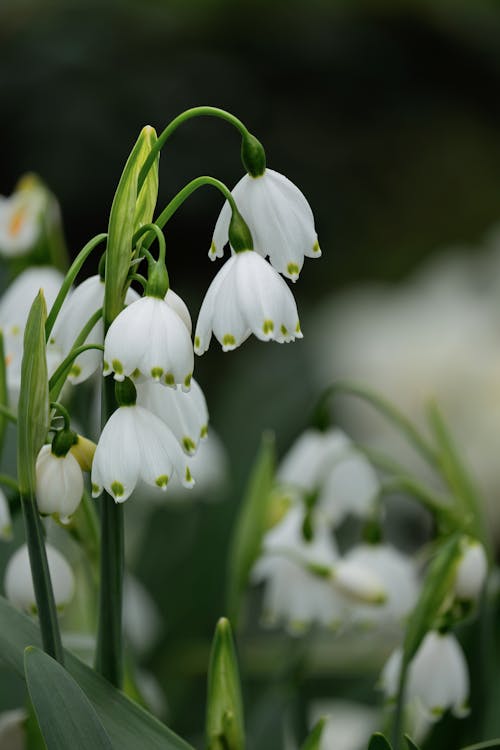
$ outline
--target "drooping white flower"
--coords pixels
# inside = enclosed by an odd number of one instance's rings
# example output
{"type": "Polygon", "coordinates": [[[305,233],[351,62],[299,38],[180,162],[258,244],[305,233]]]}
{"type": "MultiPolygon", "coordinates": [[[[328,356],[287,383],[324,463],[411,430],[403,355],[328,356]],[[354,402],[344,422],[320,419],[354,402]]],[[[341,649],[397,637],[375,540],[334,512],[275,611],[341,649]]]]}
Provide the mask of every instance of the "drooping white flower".
{"type": "Polygon", "coordinates": [[[185,455],[172,432],[160,418],[140,405],[121,406],[111,415],[102,432],[94,456],[91,476],[93,497],[99,496],[104,488],[117,502],[124,502],[132,493],[140,478],[146,483],[166,490],[173,470],[184,485],[188,487],[194,483],[185,455]]]}
{"type": "Polygon", "coordinates": [[[177,314],[183,321],[190,335],[192,332],[192,322],[188,307],[182,298],[169,287],[165,296],[164,300],[177,314]]]}
{"type": "Polygon", "coordinates": [[[6,495],[1,488],[0,491],[0,539],[6,541],[10,540],[12,537],[12,523],[9,505],[6,495]]]}
{"type": "MultiPolygon", "coordinates": [[[[406,687],[405,702],[411,703],[415,701],[428,720],[437,721],[449,708],[455,716],[460,718],[468,714],[467,706],[469,691],[469,680],[467,664],[460,645],[453,635],[431,631],[425,637],[409,667],[406,687]]],[[[385,665],[381,677],[381,687],[389,699],[394,699],[397,694],[402,657],[402,650],[398,649],[391,654],[385,665]]]]}
{"type": "Polygon", "coordinates": [[[483,545],[479,542],[470,538],[465,544],[462,555],[457,570],[454,587],[457,598],[461,600],[470,601],[476,601],[480,595],[484,585],[488,571],[488,563],[486,554],[483,545]]]}
{"type": "MultiPolygon", "coordinates": [[[[29,558],[28,548],[25,543],[11,557],[6,568],[4,580],[4,588],[6,596],[15,606],[29,613],[36,613],[37,609],[29,558]]],[[[46,551],[56,606],[61,609],[72,600],[75,586],[73,573],[68,563],[59,551],[50,545],[46,543],[46,551]]]]}
{"type": "Polygon", "coordinates": [[[338,554],[333,540],[325,526],[317,523],[313,537],[309,542],[305,539],[303,531],[304,513],[299,505],[290,508],[284,518],[264,536],[263,551],[252,572],[252,580],[257,583],[264,582],[265,586],[263,607],[264,611],[264,621],[273,626],[282,622],[292,634],[301,634],[315,621],[327,627],[336,627],[342,622],[346,605],[343,599],[335,591],[330,581],[314,574],[307,567],[311,565],[331,569],[338,559],[338,554]]]}
{"type": "Polygon", "coordinates": [[[369,625],[387,624],[391,622],[396,622],[407,616],[414,606],[418,597],[419,587],[416,567],[412,560],[388,544],[359,544],[348,551],[344,557],[344,561],[356,564],[376,574],[382,583],[385,593],[385,600],[377,606],[372,606],[360,604],[353,606],[352,613],[353,618],[356,622],[369,625]]]}
{"type": "Polygon", "coordinates": [[[126,375],[137,379],[142,376],[170,386],[181,384],[183,389],[189,390],[194,364],[192,341],[184,321],[167,302],[157,297],[145,296],[125,308],[111,324],[104,342],[104,375],[114,372],[115,380],[123,380],[126,375]]]}
{"type": "Polygon", "coordinates": [[[161,384],[148,381],[137,384],[137,402],[158,416],[168,425],[183,448],[188,455],[193,455],[196,451],[200,440],[206,438],[208,427],[208,410],[204,395],[198,383],[192,378],[189,393],[179,389],[166,388],[161,384]]]}
{"type": "Polygon", "coordinates": [[[51,445],[44,445],[39,452],[36,463],[36,500],[40,513],[49,515],[57,513],[63,523],[68,522],[70,517],[75,511],[79,505],[83,494],[84,487],[82,471],[78,462],[71,452],[61,455],[53,454],[51,445]]]}
{"type": "Polygon", "coordinates": [[[31,306],[40,289],[42,288],[48,309],[52,306],[64,279],[63,275],[54,268],[47,266],[40,266],[26,269],[11,283],[0,299],[0,326],[5,331],[18,334],[23,332],[31,306]]]}
{"type": "Polygon", "coordinates": [[[371,735],[380,723],[381,718],[378,711],[372,707],[359,703],[341,700],[337,701],[329,701],[323,700],[314,702],[311,707],[310,716],[310,723],[311,729],[321,717],[327,718],[320,740],[319,750],[366,750],[371,735]]]}
{"type": "Polygon", "coordinates": [[[7,198],[0,196],[0,254],[7,257],[21,256],[33,249],[41,233],[42,223],[41,213],[43,209],[44,200],[42,190],[34,188],[17,190],[7,198]]]}
{"type": "Polygon", "coordinates": [[[291,291],[283,280],[267,261],[254,251],[243,251],[235,254],[225,263],[212,282],[203,301],[200,311],[195,333],[195,350],[197,354],[202,354],[208,349],[213,333],[222,346],[224,352],[233,350],[247,339],[252,333],[263,341],[275,340],[279,343],[289,342],[302,337],[295,300],[291,291]]]}
{"type": "Polygon", "coordinates": [[[363,518],[369,516],[374,509],[375,502],[380,486],[377,474],[368,460],[352,443],[345,433],[338,429],[332,429],[322,432],[310,428],[301,435],[283,459],[278,469],[277,480],[285,488],[298,489],[303,493],[318,493],[317,506],[333,526],[339,525],[348,514],[355,515],[363,518]]]}
{"type": "Polygon", "coordinates": [[[386,603],[387,597],[387,591],[380,575],[362,562],[344,557],[339,560],[335,565],[333,569],[333,584],[339,592],[348,597],[351,603],[359,603],[380,606],[386,603]]]}
{"type": "MultiPolygon", "coordinates": [[[[68,294],[61,308],[53,328],[49,342],[48,351],[58,351],[61,360],[70,352],[78,335],[89,318],[103,306],[104,300],[104,282],[99,275],[94,275],[84,281],[68,294]]],[[[68,376],[69,381],[75,384],[81,383],[93,374],[99,366],[102,359],[102,353],[98,350],[88,350],[75,359],[68,376]]],[[[89,344],[103,344],[104,334],[102,318],[96,324],[84,343],[89,344]]],[[[129,304],[140,297],[133,289],[129,289],[124,303],[129,304]]]]}
{"type": "MultiPolygon", "coordinates": [[[[314,225],[314,219],[310,206],[301,191],[288,178],[273,170],[267,168],[261,176],[253,177],[247,174],[237,183],[232,192],[239,209],[251,232],[254,243],[254,249],[264,257],[269,256],[271,263],[278,271],[294,281],[297,279],[304,261],[304,256],[319,257],[321,253],[314,225]]],[[[227,201],[220,214],[216,224],[209,254],[209,258],[221,257],[227,244],[231,210],[227,201]]]]}

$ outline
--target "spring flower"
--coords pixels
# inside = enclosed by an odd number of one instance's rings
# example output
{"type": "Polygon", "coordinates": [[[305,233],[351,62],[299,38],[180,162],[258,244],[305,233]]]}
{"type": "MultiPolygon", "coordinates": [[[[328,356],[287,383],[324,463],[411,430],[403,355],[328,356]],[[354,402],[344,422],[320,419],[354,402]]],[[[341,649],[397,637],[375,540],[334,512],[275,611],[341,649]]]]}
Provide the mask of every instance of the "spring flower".
{"type": "Polygon", "coordinates": [[[208,429],[208,411],[205,397],[198,383],[193,379],[191,383],[191,388],[189,392],[185,392],[179,389],[164,388],[163,385],[149,381],[137,385],[138,403],[161,418],[168,425],[183,448],[188,455],[193,455],[196,451],[200,440],[206,438],[208,429]]]}
{"type": "Polygon", "coordinates": [[[36,499],[40,513],[49,515],[57,513],[63,523],[69,522],[69,518],[75,511],[79,505],[82,497],[84,488],[82,471],[76,458],[69,452],[62,455],[53,452],[53,447],[49,445],[44,445],[39,452],[36,463],[36,499]]]}
{"type": "MultiPolygon", "coordinates": [[[[13,555],[7,565],[4,580],[4,588],[6,596],[15,606],[29,613],[37,613],[36,599],[33,586],[28,549],[26,544],[20,547],[13,555]]],[[[68,563],[58,550],[46,543],[46,551],[56,606],[62,608],[69,603],[73,596],[75,587],[73,573],[68,563]]]]}
{"type": "MultiPolygon", "coordinates": [[[[415,701],[428,720],[436,721],[449,709],[459,718],[466,716],[468,712],[467,706],[469,690],[469,679],[467,665],[459,643],[453,635],[431,631],[425,637],[409,667],[405,700],[410,704],[415,701]]],[[[394,699],[397,693],[402,656],[402,649],[396,649],[389,658],[383,670],[381,678],[381,686],[388,698],[394,699]]]]}
{"type": "Polygon", "coordinates": [[[348,551],[342,560],[364,567],[377,575],[382,583],[386,594],[385,601],[378,606],[368,606],[360,604],[353,607],[352,612],[353,619],[357,622],[369,625],[383,624],[398,621],[407,616],[414,606],[418,597],[419,589],[416,567],[408,557],[391,546],[386,544],[359,544],[348,551]]]}
{"type": "Polygon", "coordinates": [[[266,624],[273,625],[283,622],[292,634],[301,634],[315,621],[327,627],[337,627],[344,617],[345,604],[342,599],[337,595],[329,581],[314,574],[308,569],[308,564],[331,569],[339,557],[334,542],[324,525],[318,524],[312,539],[308,542],[303,535],[304,514],[299,505],[291,508],[282,520],[264,536],[262,555],[253,568],[252,579],[255,583],[264,582],[264,620],[266,624]]]}
{"type": "Polygon", "coordinates": [[[484,586],[488,571],[488,563],[485,551],[483,545],[476,540],[470,539],[465,543],[461,559],[458,566],[454,587],[456,597],[461,600],[466,601],[474,601],[478,599],[484,586]]]}
{"type": "Polygon", "coordinates": [[[225,263],[212,282],[203,301],[200,311],[195,334],[195,350],[197,354],[202,354],[208,349],[213,332],[225,351],[233,350],[247,339],[252,333],[263,341],[275,340],[280,343],[292,341],[296,338],[302,338],[295,300],[289,288],[276,271],[258,253],[249,250],[236,253],[225,263]]]}
{"type": "Polygon", "coordinates": [[[0,299],[0,325],[5,332],[21,335],[25,326],[31,306],[40,289],[43,290],[48,310],[52,306],[64,279],[63,275],[54,268],[46,266],[27,268],[11,283],[0,299]]]}
{"type": "MultiPolygon", "coordinates": [[[[268,256],[274,268],[295,282],[298,277],[305,257],[319,257],[321,253],[315,229],[312,211],[306,199],[299,189],[288,179],[274,170],[266,169],[261,176],[253,177],[246,173],[231,192],[252,234],[254,241],[254,249],[264,258],[268,256]]],[[[228,238],[231,210],[229,204],[226,202],[217,220],[209,253],[210,258],[222,257],[228,238]]]]}
{"type": "Polygon", "coordinates": [[[327,717],[319,745],[319,750],[366,750],[371,735],[380,724],[381,718],[377,710],[364,704],[341,700],[335,701],[320,700],[312,704],[310,714],[310,723],[311,729],[321,717],[327,717]]]}
{"type": "Polygon", "coordinates": [[[115,502],[123,502],[129,498],[140,478],[147,484],[166,490],[173,471],[184,485],[188,487],[194,484],[186,457],[171,430],[160,418],[143,407],[136,404],[136,391],[131,381],[127,379],[123,384],[123,391],[116,392],[120,406],[110,417],[103,430],[96,449],[92,466],[92,493],[95,498],[105,489],[114,498],[115,502]]]}
{"type": "Polygon", "coordinates": [[[142,376],[173,387],[181,383],[183,390],[189,390],[194,364],[193,349],[189,333],[184,320],[177,313],[174,308],[163,299],[152,296],[145,296],[125,308],[110,325],[104,344],[104,375],[114,372],[115,380],[122,381],[126,375],[137,379],[142,376]]]}
{"type": "Polygon", "coordinates": [[[151,595],[142,583],[132,575],[127,575],[124,581],[123,615],[124,631],[127,639],[136,653],[143,655],[152,649],[157,641],[162,629],[162,619],[155,602],[151,595]]]}
{"type": "Polygon", "coordinates": [[[25,188],[17,190],[8,198],[0,197],[0,253],[7,257],[22,256],[31,250],[37,242],[42,228],[42,213],[44,205],[44,198],[42,190],[36,187],[32,189],[25,188]]]}
{"type": "Polygon", "coordinates": [[[4,492],[0,488],[0,540],[9,541],[12,537],[12,523],[9,505],[7,498],[4,492]]]}
{"type": "Polygon", "coordinates": [[[317,506],[333,527],[337,526],[350,514],[363,518],[368,517],[373,510],[380,485],[376,472],[365,456],[355,448],[351,441],[341,430],[331,429],[325,432],[309,429],[301,435],[283,459],[277,473],[278,482],[287,490],[299,489],[304,495],[317,494],[317,506]]]}

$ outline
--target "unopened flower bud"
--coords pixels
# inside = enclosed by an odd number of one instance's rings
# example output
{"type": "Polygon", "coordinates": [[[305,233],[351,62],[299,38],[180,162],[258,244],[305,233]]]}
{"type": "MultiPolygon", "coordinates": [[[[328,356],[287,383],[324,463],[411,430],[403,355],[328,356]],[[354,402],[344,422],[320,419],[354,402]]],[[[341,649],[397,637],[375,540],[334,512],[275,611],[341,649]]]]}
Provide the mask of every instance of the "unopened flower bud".
{"type": "Polygon", "coordinates": [[[50,445],[44,445],[38,455],[36,465],[36,495],[38,508],[40,513],[49,515],[57,513],[63,523],[67,522],[78,506],[81,500],[84,488],[82,471],[76,458],[69,451],[63,455],[56,455],[50,445]]]}

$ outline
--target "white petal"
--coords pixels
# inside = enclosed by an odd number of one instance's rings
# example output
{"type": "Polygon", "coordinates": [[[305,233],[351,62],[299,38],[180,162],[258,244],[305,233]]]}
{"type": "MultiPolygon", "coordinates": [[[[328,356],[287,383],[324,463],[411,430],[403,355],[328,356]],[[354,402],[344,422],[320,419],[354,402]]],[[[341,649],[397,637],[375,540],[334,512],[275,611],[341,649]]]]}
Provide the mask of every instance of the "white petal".
{"type": "MultiPolygon", "coordinates": [[[[33,612],[36,608],[36,604],[27,545],[22,545],[10,559],[5,572],[4,587],[7,598],[16,606],[28,612],[33,612]]],[[[64,557],[54,548],[46,543],[46,551],[56,606],[61,607],[70,601],[74,593],[74,579],[72,571],[64,557]]]]}
{"type": "Polygon", "coordinates": [[[50,310],[64,279],[63,274],[51,267],[42,266],[34,268],[29,268],[22,272],[12,283],[3,295],[0,302],[0,325],[5,328],[15,326],[24,329],[31,306],[40,289],[43,290],[48,310],[50,310]]]}
{"type": "Polygon", "coordinates": [[[349,514],[364,518],[368,517],[373,511],[380,485],[377,475],[369,461],[360,453],[353,451],[347,453],[334,464],[323,485],[318,502],[321,508],[334,524],[338,524],[349,514]]]}
{"type": "Polygon", "coordinates": [[[5,493],[0,488],[0,539],[8,541],[12,538],[12,523],[9,504],[5,493]]]}
{"type": "Polygon", "coordinates": [[[342,431],[334,429],[326,432],[310,429],[304,432],[296,441],[283,459],[278,469],[277,478],[280,483],[294,487],[298,487],[307,492],[318,491],[333,463],[339,460],[351,446],[351,441],[342,431]]]}
{"type": "Polygon", "coordinates": [[[187,306],[180,296],[175,293],[170,287],[165,295],[165,301],[177,314],[182,320],[186,326],[190,335],[192,331],[192,323],[190,314],[187,306]]]}
{"type": "Polygon", "coordinates": [[[488,570],[488,563],[485,551],[483,545],[474,540],[470,540],[466,545],[463,555],[459,563],[455,583],[455,593],[458,598],[464,600],[477,600],[483,588],[486,578],[488,570]]]}
{"type": "Polygon", "coordinates": [[[103,487],[118,502],[123,502],[130,496],[138,481],[140,470],[140,455],[135,420],[137,407],[119,407],[111,416],[104,427],[97,446],[93,461],[91,477],[94,497],[101,492],[103,487]]]}
{"type": "Polygon", "coordinates": [[[83,476],[79,464],[71,453],[63,457],[54,456],[51,451],[51,446],[45,444],[37,456],[36,469],[37,491],[36,498],[39,511],[43,514],[49,514],[58,513],[61,519],[66,519],[74,513],[81,500],[83,492],[83,476]]]}

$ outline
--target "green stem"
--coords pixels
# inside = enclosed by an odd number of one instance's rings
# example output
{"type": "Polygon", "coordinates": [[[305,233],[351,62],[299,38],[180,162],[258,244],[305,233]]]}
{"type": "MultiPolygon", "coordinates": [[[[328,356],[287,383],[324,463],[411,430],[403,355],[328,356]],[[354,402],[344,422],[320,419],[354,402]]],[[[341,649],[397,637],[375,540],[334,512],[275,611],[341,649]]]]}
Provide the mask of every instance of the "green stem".
{"type": "Polygon", "coordinates": [[[50,401],[50,408],[55,411],[59,412],[60,416],[62,416],[64,421],[64,430],[70,430],[70,416],[68,410],[61,404],[55,401],[50,401]]]}
{"type": "MultiPolygon", "coordinates": [[[[122,617],[124,551],[124,522],[123,505],[115,502],[111,496],[104,492],[101,503],[101,536],[99,614],[96,659],[96,670],[117,687],[121,688],[123,681],[123,650],[122,617]]],[[[114,383],[111,378],[105,378],[103,385],[103,423],[111,415],[116,407],[114,392],[114,383]]]]}
{"type": "Polygon", "coordinates": [[[408,665],[403,656],[402,661],[400,675],[399,674],[398,690],[392,728],[392,746],[393,750],[400,750],[403,731],[404,707],[406,681],[408,669],[408,665]]]}
{"type": "MultiPolygon", "coordinates": [[[[157,223],[149,223],[143,225],[135,234],[132,241],[134,247],[140,238],[145,234],[151,231],[158,241],[159,247],[159,260],[165,263],[166,253],[166,244],[164,235],[157,223]]],[[[154,262],[153,256],[149,253],[147,249],[151,244],[154,238],[152,236],[151,239],[147,244],[144,249],[148,261],[154,262]]]]}
{"type": "MultiPolygon", "coordinates": [[[[0,329],[0,405],[1,405],[7,408],[8,404],[8,394],[6,370],[6,365],[4,345],[4,339],[2,331],[0,329]]],[[[7,426],[7,420],[4,415],[0,415],[0,459],[2,455],[6,428],[7,426]]]]}
{"type": "Polygon", "coordinates": [[[85,261],[92,251],[107,238],[107,234],[103,233],[91,239],[84,247],[77,256],[67,273],[60,290],[49,313],[45,324],[46,340],[48,341],[57,317],[64,301],[75,279],[82,267],[85,261]]]}
{"type": "Polygon", "coordinates": [[[185,186],[168,204],[155,221],[155,224],[162,229],[171,217],[192,193],[201,187],[209,185],[216,188],[222,193],[229,203],[233,211],[237,211],[237,207],[233,195],[226,185],[221,181],[215,178],[208,176],[201,176],[194,179],[185,186]]]}
{"type": "Polygon", "coordinates": [[[84,344],[71,350],[71,351],[54,372],[49,381],[49,392],[57,385],[60,378],[64,377],[65,381],[67,373],[68,373],[74,360],[84,352],[90,350],[97,350],[104,351],[104,346],[100,344],[84,344]]]}
{"type": "Polygon", "coordinates": [[[8,487],[18,493],[19,493],[19,487],[18,483],[16,479],[5,474],[0,474],[0,484],[4,485],[4,486],[8,487]]]}
{"type": "Polygon", "coordinates": [[[64,662],[62,646],[57,617],[57,612],[50,577],[42,525],[37,508],[35,498],[21,495],[21,501],[25,525],[26,537],[37,607],[43,647],[46,652],[62,664],[64,662]]]}
{"type": "Polygon", "coordinates": [[[350,395],[355,396],[367,402],[388,419],[404,434],[410,443],[435,470],[439,467],[439,458],[433,446],[427,441],[407,418],[394,405],[378,394],[363,386],[347,381],[337,381],[324,391],[313,414],[313,422],[324,428],[328,421],[327,406],[329,399],[339,395],[350,395]]]}
{"type": "Polygon", "coordinates": [[[249,135],[249,131],[239,119],[227,111],[211,106],[200,106],[186,110],[173,119],[167,126],[159,136],[143,165],[139,174],[138,181],[137,194],[139,194],[148,173],[158,154],[165,144],[168,139],[181,124],[192,118],[200,116],[212,116],[224,120],[232,125],[244,136],[249,135]]]}

